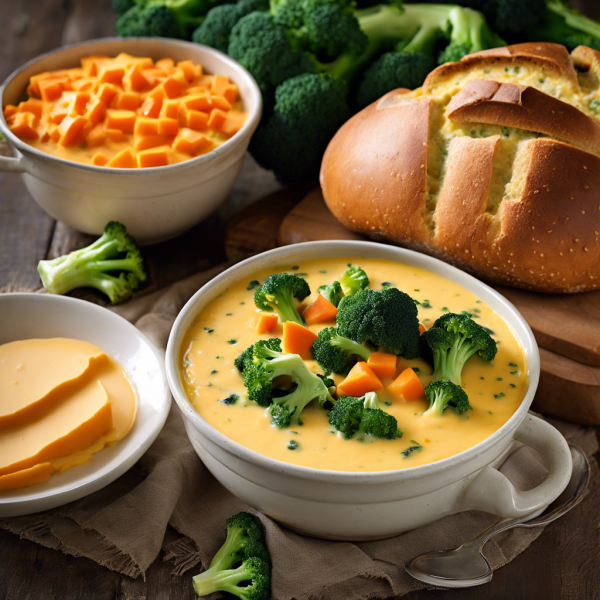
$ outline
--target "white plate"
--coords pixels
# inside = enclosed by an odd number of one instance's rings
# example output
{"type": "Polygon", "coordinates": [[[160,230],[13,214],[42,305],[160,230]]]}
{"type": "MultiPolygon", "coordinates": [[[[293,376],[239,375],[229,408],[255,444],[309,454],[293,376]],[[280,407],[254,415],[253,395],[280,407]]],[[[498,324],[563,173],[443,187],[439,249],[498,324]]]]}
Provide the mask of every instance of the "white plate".
{"type": "Polygon", "coordinates": [[[161,431],[170,409],[171,398],[166,379],[163,358],[147,337],[127,321],[109,310],[88,302],[68,297],[45,294],[0,294],[0,344],[18,340],[36,338],[66,337],[87,341],[99,347],[122,364],[135,387],[138,403],[135,422],[127,436],[112,446],[93,455],[91,460],[83,465],[73,467],[61,473],[54,473],[47,482],[18,489],[0,492],[0,517],[19,516],[50,509],[81,498],[108,485],[130,468],[146,451],[161,431]]]}

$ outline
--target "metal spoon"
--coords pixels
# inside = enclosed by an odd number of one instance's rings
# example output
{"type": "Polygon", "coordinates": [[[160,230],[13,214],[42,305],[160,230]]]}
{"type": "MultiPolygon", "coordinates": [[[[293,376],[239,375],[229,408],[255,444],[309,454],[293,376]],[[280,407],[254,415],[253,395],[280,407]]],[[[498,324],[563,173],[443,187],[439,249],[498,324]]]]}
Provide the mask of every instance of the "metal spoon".
{"type": "Polygon", "coordinates": [[[569,444],[573,461],[573,470],[570,480],[565,489],[543,512],[534,518],[516,519],[503,519],[497,522],[475,538],[454,549],[428,553],[419,556],[406,563],[405,568],[408,574],[417,579],[426,583],[451,588],[458,588],[476,586],[491,581],[493,574],[492,568],[481,552],[486,542],[495,535],[514,527],[533,527],[549,523],[563,515],[576,505],[582,498],[588,484],[590,476],[589,463],[584,453],[575,445],[569,444]]]}

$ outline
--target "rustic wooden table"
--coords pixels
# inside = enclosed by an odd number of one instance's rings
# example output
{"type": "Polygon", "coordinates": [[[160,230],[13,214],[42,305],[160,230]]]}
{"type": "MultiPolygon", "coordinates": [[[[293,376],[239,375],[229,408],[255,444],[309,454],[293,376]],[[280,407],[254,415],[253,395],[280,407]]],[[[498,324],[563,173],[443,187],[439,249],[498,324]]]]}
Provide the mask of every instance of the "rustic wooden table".
{"type": "MultiPolygon", "coordinates": [[[[484,587],[444,592],[422,590],[408,595],[411,600],[505,598],[554,600],[600,598],[600,475],[596,470],[592,478],[592,494],[566,517],[550,525],[542,535],[507,567],[497,571],[492,582],[484,587]]],[[[145,580],[133,580],[100,566],[88,559],[71,557],[27,541],[0,529],[0,600],[49,599],[53,598],[86,600],[181,599],[194,597],[189,577],[170,577],[172,565],[159,559],[149,569],[145,580]]],[[[38,54],[65,44],[113,34],[114,19],[109,0],[21,0],[6,1],[2,5],[3,34],[0,38],[0,80],[4,79],[12,70],[38,54]]],[[[77,233],[46,215],[29,196],[18,174],[0,174],[0,292],[37,290],[41,287],[35,266],[40,259],[57,256],[87,243],[91,238],[77,233]]],[[[261,170],[248,157],[232,195],[214,216],[177,239],[143,249],[150,269],[150,288],[157,289],[225,260],[224,233],[227,221],[239,208],[279,187],[272,176],[261,170]]],[[[600,2],[578,3],[592,16],[600,19],[600,2]]],[[[79,297],[100,301],[92,292],[80,292],[79,297]]]]}

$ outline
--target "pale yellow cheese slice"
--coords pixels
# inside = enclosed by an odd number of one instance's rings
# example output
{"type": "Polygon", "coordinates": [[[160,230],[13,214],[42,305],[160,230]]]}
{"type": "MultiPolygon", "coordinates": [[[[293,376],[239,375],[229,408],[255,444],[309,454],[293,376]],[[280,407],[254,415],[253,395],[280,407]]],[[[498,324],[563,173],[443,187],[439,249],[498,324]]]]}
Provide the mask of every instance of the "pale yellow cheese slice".
{"type": "Polygon", "coordinates": [[[48,481],[52,472],[52,464],[45,462],[34,466],[30,468],[14,472],[6,475],[0,476],[0,491],[14,489],[32,485],[48,481]]]}

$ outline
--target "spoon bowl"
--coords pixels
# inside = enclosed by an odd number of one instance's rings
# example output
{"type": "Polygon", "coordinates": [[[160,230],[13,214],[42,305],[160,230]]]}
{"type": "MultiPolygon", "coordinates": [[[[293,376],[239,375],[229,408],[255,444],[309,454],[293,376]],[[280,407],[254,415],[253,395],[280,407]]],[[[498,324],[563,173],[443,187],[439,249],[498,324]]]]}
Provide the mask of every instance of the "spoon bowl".
{"type": "Polygon", "coordinates": [[[423,554],[406,563],[405,569],[412,577],[425,583],[451,588],[457,588],[477,586],[490,581],[493,575],[493,570],[482,552],[485,543],[492,537],[501,532],[517,527],[525,527],[529,528],[547,524],[557,519],[573,508],[582,498],[589,482],[590,472],[588,460],[582,450],[573,444],[569,444],[573,463],[572,475],[565,489],[548,507],[536,516],[530,515],[520,519],[502,519],[471,540],[456,548],[423,554]]]}

